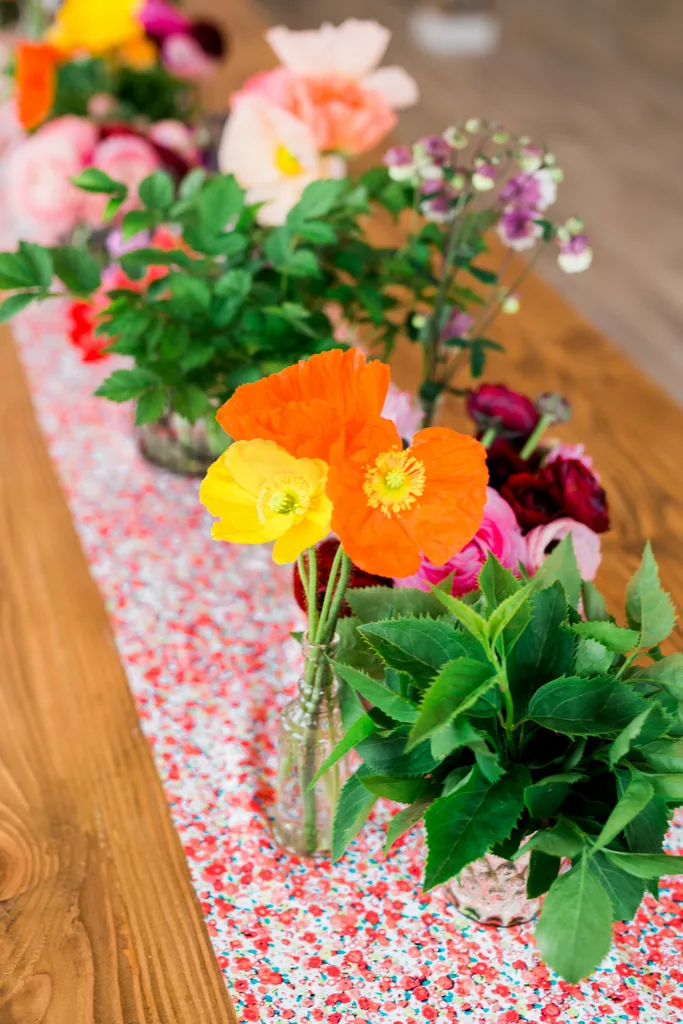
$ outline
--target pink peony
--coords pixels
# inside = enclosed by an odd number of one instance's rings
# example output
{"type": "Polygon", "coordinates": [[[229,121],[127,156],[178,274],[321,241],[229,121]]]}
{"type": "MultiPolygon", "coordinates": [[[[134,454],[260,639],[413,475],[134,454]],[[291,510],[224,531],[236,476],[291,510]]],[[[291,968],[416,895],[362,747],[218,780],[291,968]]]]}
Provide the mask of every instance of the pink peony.
{"type": "Polygon", "coordinates": [[[601,561],[601,548],[599,535],[587,526],[571,518],[563,517],[545,525],[535,527],[526,536],[528,570],[533,573],[537,571],[552,547],[571,533],[575,553],[581,575],[584,580],[594,580],[601,561]]]}
{"type": "Polygon", "coordinates": [[[388,45],[390,32],[376,22],[349,19],[337,27],[327,24],[314,31],[294,32],[284,27],[274,28],[267,33],[267,38],[284,67],[253,76],[233,98],[235,107],[247,96],[256,94],[296,116],[311,128],[319,149],[351,156],[370,150],[392,130],[396,122],[395,110],[414,105],[418,96],[416,83],[403,69],[396,67],[376,68],[388,45]]]}
{"type": "MultiPolygon", "coordinates": [[[[137,190],[141,182],[159,168],[161,161],[154,147],[146,140],[136,135],[126,133],[120,135],[112,134],[97,145],[92,156],[91,164],[103,171],[116,181],[125,183],[129,190],[129,196],[122,209],[125,213],[137,204],[137,190]]],[[[108,198],[95,194],[88,194],[84,206],[84,218],[93,227],[101,226],[103,213],[108,198]]]]}
{"type": "Polygon", "coordinates": [[[49,245],[70,234],[83,217],[86,195],[70,183],[71,178],[78,175],[88,163],[97,140],[97,129],[84,118],[68,115],[51,121],[15,147],[8,155],[2,170],[2,191],[3,211],[13,233],[18,237],[49,245]]]}
{"type": "Polygon", "coordinates": [[[12,96],[0,101],[0,158],[14,146],[19,143],[26,137],[26,133],[19,119],[15,98],[12,96]]]}
{"type": "Polygon", "coordinates": [[[437,568],[424,558],[421,568],[415,575],[394,581],[397,586],[414,587],[426,591],[455,571],[452,589],[453,595],[462,595],[476,588],[479,574],[490,550],[503,565],[514,572],[518,572],[520,562],[526,563],[527,555],[525,541],[513,512],[508,503],[495,491],[488,486],[483,521],[475,537],[458,553],[444,565],[437,568]]]}

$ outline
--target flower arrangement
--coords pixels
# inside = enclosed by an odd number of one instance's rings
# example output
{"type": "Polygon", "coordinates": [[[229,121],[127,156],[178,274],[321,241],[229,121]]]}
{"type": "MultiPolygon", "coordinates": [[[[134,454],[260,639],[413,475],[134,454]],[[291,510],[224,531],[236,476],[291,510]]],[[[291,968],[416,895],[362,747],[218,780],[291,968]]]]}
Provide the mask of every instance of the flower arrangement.
{"type": "Polygon", "coordinates": [[[647,887],[656,896],[659,876],[683,872],[683,857],[668,855],[662,847],[672,810],[683,803],[682,701],[683,671],[680,653],[663,657],[660,647],[676,621],[670,597],[662,590],[649,544],[626,593],[626,627],[617,624],[592,583],[581,580],[570,537],[562,540],[531,580],[519,580],[490,553],[478,576],[478,588],[466,602],[437,587],[430,593],[374,587],[346,593],[357,622],[333,668],[343,684],[344,733],[315,776],[322,777],[354,748],[362,762],[343,787],[333,823],[332,856],[337,860],[362,826],[380,795],[405,806],[391,818],[385,850],[424,818],[428,850],[424,880],[426,890],[449,882],[480,858],[492,855],[510,861],[528,860],[527,895],[532,899],[547,893],[536,930],[538,950],[549,965],[573,984],[593,971],[610,947],[613,922],[633,918],[647,887]]]}
{"type": "MultiPolygon", "coordinates": [[[[282,784],[278,819],[283,840],[299,852],[311,855],[328,848],[329,834],[317,821],[323,815],[322,798],[312,781],[338,729],[327,654],[334,641],[353,563],[366,573],[384,576],[415,571],[424,553],[438,566],[471,539],[481,521],[487,476],[484,447],[473,438],[442,427],[419,431],[406,450],[394,424],[381,416],[389,385],[389,369],[377,360],[368,364],[359,350],[325,352],[253,384],[243,384],[218,412],[217,420],[234,442],[210,468],[200,490],[200,499],[217,519],[212,536],[221,541],[252,544],[273,541],[273,559],[278,563],[297,562],[308,613],[307,660],[296,709],[284,714],[296,724],[294,739],[287,737],[286,774],[293,770],[294,778],[282,784]],[[332,531],[340,538],[321,601],[318,586],[318,567],[315,545],[332,531]],[[444,505],[458,508],[457,516],[443,514],[444,505]],[[283,810],[288,797],[294,804],[283,810]]],[[[336,797],[338,778],[331,790],[336,797]]]]}

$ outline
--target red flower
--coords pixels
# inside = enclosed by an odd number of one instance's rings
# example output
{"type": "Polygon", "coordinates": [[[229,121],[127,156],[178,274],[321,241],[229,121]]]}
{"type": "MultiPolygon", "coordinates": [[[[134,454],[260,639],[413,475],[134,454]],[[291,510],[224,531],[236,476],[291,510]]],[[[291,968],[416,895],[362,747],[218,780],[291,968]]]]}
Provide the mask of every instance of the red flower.
{"type": "MultiPolygon", "coordinates": [[[[335,538],[328,538],[316,546],[317,564],[317,576],[316,603],[319,611],[321,610],[326,588],[335,554],[339,546],[339,541],[335,538]]],[[[356,566],[353,566],[348,587],[393,586],[393,580],[367,573],[356,566]]],[[[293,586],[295,599],[303,611],[307,611],[304,592],[298,570],[295,564],[293,574],[293,586]]],[[[342,608],[341,616],[346,617],[353,614],[349,605],[345,599],[342,608]]]]}
{"type": "Polygon", "coordinates": [[[467,401],[467,411],[482,432],[493,426],[505,437],[528,437],[537,425],[539,418],[539,413],[530,399],[509,389],[501,384],[482,384],[477,391],[469,391],[467,401]]]}
{"type": "Polygon", "coordinates": [[[606,492],[600,485],[594,474],[581,461],[556,459],[543,472],[548,476],[552,477],[560,493],[564,510],[564,514],[584,524],[597,533],[606,532],[610,526],[606,492]]]}
{"type": "Polygon", "coordinates": [[[526,461],[521,458],[519,450],[515,443],[504,438],[496,438],[489,447],[487,453],[487,463],[489,471],[490,486],[499,491],[513,474],[534,471],[538,463],[538,458],[533,456],[531,460],[526,461]]]}
{"type": "Polygon", "coordinates": [[[536,526],[544,525],[565,514],[562,502],[562,494],[549,470],[542,470],[538,473],[524,472],[513,474],[502,487],[500,493],[508,502],[512,508],[522,529],[526,531],[536,526]]]}
{"type": "Polygon", "coordinates": [[[83,362],[92,362],[106,358],[107,354],[104,350],[111,343],[111,339],[94,334],[99,310],[93,303],[82,300],[76,300],[71,305],[68,311],[69,327],[69,336],[73,345],[81,351],[83,362]]]}

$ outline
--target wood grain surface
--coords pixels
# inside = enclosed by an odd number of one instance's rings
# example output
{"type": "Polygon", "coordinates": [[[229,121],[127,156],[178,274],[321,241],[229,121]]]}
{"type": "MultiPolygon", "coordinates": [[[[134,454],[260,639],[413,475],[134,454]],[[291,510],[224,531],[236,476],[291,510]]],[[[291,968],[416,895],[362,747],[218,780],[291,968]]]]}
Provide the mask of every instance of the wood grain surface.
{"type": "MultiPolygon", "coordinates": [[[[0,749],[0,1024],[221,1024],[236,1020],[208,939],[147,744],[142,735],[99,592],[91,578],[37,423],[9,333],[0,331],[0,711],[4,735],[0,749]]],[[[498,335],[510,351],[491,364],[490,380],[500,378],[529,392],[559,388],[571,397],[576,413],[563,435],[586,443],[609,491],[614,527],[605,540],[605,559],[600,582],[611,601],[619,601],[646,536],[653,537],[664,581],[683,609],[683,567],[679,542],[683,526],[683,488],[679,471],[683,414],[594,328],[570,309],[549,287],[533,277],[525,288],[522,314],[502,321],[498,335]]],[[[233,32],[233,56],[224,73],[210,88],[213,108],[226,108],[229,92],[246,74],[270,62],[260,17],[245,1],[193,0],[189,9],[227,16],[233,32]]],[[[415,386],[417,349],[401,348],[395,367],[396,379],[404,386],[415,386]]],[[[461,423],[455,408],[445,408],[446,422],[461,423]]]]}

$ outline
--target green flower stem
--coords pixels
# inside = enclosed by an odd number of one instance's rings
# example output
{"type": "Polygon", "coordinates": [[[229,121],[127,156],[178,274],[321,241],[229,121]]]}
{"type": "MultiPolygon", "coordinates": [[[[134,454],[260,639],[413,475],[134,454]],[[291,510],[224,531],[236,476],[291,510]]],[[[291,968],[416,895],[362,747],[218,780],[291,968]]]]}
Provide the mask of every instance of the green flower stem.
{"type": "MultiPolygon", "coordinates": [[[[311,625],[311,610],[315,608],[316,592],[310,581],[318,577],[314,549],[309,549],[309,588],[304,587],[306,593],[309,617],[309,639],[313,646],[313,650],[305,665],[302,698],[306,716],[300,772],[300,789],[302,797],[304,852],[309,855],[314,854],[318,847],[316,788],[310,786],[317,770],[316,757],[320,708],[323,698],[327,698],[329,717],[331,721],[330,669],[323,649],[333,641],[344,597],[351,574],[352,564],[340,545],[334,559],[327,585],[320,614],[314,632],[311,625]]],[[[298,567],[301,573],[302,557],[298,567]]]]}
{"type": "Polygon", "coordinates": [[[534,430],[527,440],[520,454],[521,459],[526,460],[532,455],[546,430],[555,420],[555,416],[548,414],[543,414],[539,420],[534,430]]]}
{"type": "Polygon", "coordinates": [[[488,449],[495,439],[497,435],[497,427],[489,427],[485,432],[481,438],[480,442],[484,447],[484,448],[488,449]]]}

